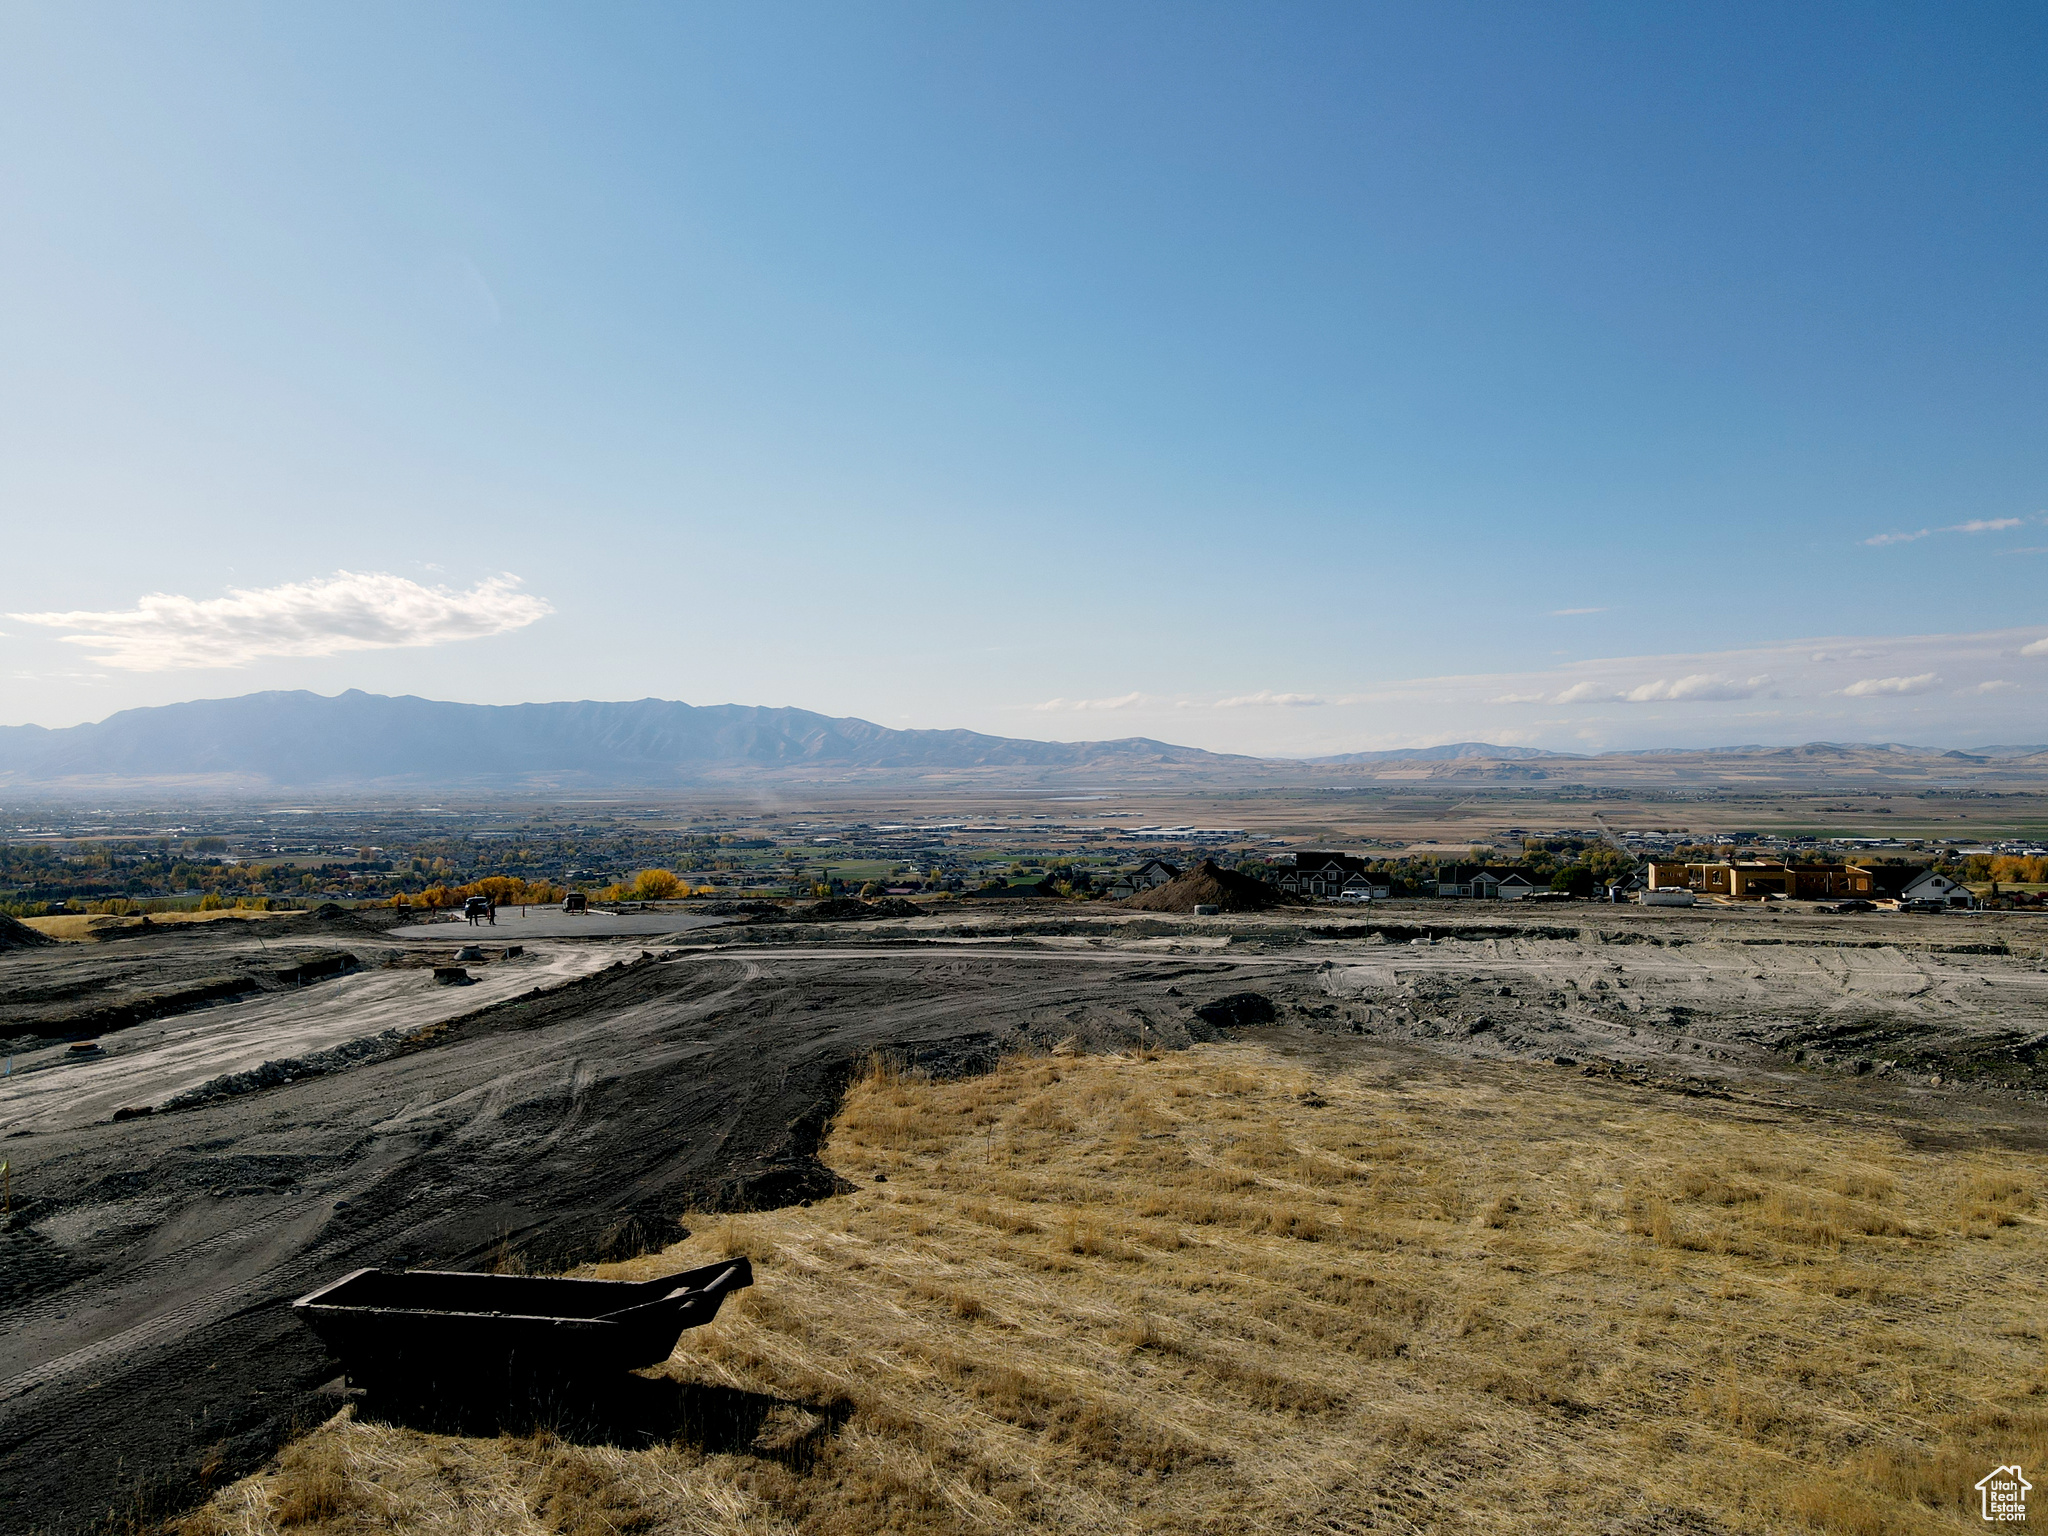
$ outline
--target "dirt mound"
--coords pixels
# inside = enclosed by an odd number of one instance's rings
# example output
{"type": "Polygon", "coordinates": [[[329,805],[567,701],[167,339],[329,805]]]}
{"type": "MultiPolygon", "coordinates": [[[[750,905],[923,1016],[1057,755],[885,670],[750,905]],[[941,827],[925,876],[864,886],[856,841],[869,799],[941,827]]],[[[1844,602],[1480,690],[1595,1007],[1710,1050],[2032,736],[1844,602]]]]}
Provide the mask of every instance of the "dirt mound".
{"type": "Polygon", "coordinates": [[[1259,880],[1217,866],[1213,861],[1205,860],[1196,868],[1170,881],[1118,903],[1124,909],[1191,914],[1197,905],[1215,905],[1221,912],[1249,912],[1266,910],[1277,906],[1306,904],[1303,898],[1293,896],[1259,880]]]}
{"type": "Polygon", "coordinates": [[[58,941],[6,915],[0,913],[0,951],[16,948],[51,945],[58,941]]]}
{"type": "Polygon", "coordinates": [[[790,921],[844,921],[888,917],[914,917],[922,914],[922,909],[902,898],[883,898],[868,902],[855,898],[834,898],[818,902],[789,914],[790,921]]]}
{"type": "Polygon", "coordinates": [[[1271,1023],[1279,1016],[1272,999],[1260,993],[1247,991],[1233,994],[1195,1008],[1194,1013],[1205,1022],[1217,1027],[1247,1027],[1271,1023]]]}

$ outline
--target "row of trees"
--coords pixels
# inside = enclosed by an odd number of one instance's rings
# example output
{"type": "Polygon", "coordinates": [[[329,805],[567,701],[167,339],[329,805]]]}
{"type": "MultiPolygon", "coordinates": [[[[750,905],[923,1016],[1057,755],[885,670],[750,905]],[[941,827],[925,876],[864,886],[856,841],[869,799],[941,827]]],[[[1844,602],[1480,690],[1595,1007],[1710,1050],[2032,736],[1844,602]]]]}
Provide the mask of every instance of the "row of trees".
{"type": "Polygon", "coordinates": [[[492,876],[454,887],[437,883],[416,894],[398,893],[389,898],[394,908],[416,907],[427,910],[458,908],[471,896],[484,896],[498,906],[545,905],[560,902],[566,894],[565,888],[544,881],[530,882],[515,876],[492,876]]]}
{"type": "Polygon", "coordinates": [[[1962,878],[1968,883],[1996,882],[2001,883],[2032,884],[2048,883],[2048,858],[2013,855],[1972,855],[1963,861],[1962,878]]]}
{"type": "Polygon", "coordinates": [[[685,898],[695,894],[710,894],[714,888],[710,886],[694,887],[686,880],[665,867],[639,870],[630,880],[616,883],[596,893],[594,898],[600,901],[661,901],[685,898]]]}

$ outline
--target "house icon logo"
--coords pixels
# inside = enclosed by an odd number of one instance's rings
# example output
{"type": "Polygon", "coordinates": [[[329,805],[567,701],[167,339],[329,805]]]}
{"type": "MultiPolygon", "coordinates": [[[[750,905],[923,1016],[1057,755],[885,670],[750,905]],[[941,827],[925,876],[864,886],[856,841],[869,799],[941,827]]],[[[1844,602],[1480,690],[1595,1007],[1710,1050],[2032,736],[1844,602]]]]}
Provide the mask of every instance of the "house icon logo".
{"type": "Polygon", "coordinates": [[[2027,1521],[2025,1502],[2031,1484],[2025,1480],[2021,1466],[2015,1465],[1997,1467],[1974,1485],[1980,1493],[1982,1517],[1985,1522],[2020,1524],[2027,1521]]]}

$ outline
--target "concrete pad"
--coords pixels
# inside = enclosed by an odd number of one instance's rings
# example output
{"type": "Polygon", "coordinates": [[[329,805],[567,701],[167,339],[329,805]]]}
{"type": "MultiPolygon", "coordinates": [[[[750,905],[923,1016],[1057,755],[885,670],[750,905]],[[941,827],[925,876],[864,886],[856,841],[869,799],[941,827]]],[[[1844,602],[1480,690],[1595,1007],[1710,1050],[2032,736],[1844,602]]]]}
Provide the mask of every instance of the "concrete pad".
{"type": "Polygon", "coordinates": [[[505,944],[541,938],[593,938],[661,936],[730,923],[732,918],[679,912],[602,913],[565,914],[556,906],[498,909],[496,924],[471,924],[458,917],[405,925],[388,931],[392,937],[411,939],[443,939],[453,943],[505,944]]]}

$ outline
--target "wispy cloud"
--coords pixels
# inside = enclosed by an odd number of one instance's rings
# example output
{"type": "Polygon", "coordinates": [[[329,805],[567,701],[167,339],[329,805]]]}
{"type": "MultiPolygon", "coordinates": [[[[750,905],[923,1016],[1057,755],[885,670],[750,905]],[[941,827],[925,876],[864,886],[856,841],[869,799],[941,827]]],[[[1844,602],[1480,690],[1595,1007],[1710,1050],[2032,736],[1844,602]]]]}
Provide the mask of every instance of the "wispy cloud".
{"type": "Polygon", "coordinates": [[[2016,699],[2032,699],[2048,681],[2048,623],[2021,628],[1908,635],[1811,635],[1715,651],[1593,658],[1516,671],[1386,678],[1355,689],[1290,695],[1272,689],[1231,697],[1189,692],[1052,702],[1055,709],[1127,709],[1132,726],[1220,750],[1311,755],[1447,741],[1521,742],[1576,750],[1627,745],[1711,745],[1742,741],[1903,740],[1934,743],[1997,739],[2016,699]],[[1320,707],[1285,707],[1305,699],[1321,699],[1320,707]]]}
{"type": "Polygon", "coordinates": [[[1977,534],[2010,530],[2023,526],[2024,520],[2016,517],[1995,519],[1978,519],[1938,528],[1924,528],[1913,531],[1882,533],[1863,540],[1864,544],[1871,547],[1881,547],[1917,541],[1940,533],[1977,534]]]}
{"type": "MultiPolygon", "coordinates": [[[[1715,702],[1754,698],[1769,688],[1773,680],[1768,674],[1743,679],[1712,673],[1693,673],[1672,679],[1659,678],[1629,686],[1617,686],[1607,681],[1583,680],[1564,689],[1548,702],[1567,704],[1594,702],[1642,703],[1663,702],[1715,702]]],[[[1544,695],[1506,696],[1494,702],[1543,702],[1544,695]]]]}
{"type": "Polygon", "coordinates": [[[1055,698],[1033,706],[1037,710],[1047,712],[1078,712],[1123,710],[1139,708],[1156,701],[1141,692],[1132,692],[1118,697],[1091,699],[1073,699],[1055,698]]]}
{"type": "Polygon", "coordinates": [[[131,610],[10,614],[15,621],[71,631],[62,641],[91,650],[100,664],[131,671],[238,667],[264,657],[317,657],[358,650],[432,646],[487,637],[524,627],[554,611],[544,599],[519,591],[519,578],[507,574],[487,579],[466,592],[424,586],[392,574],[340,572],[328,578],[258,589],[231,589],[226,597],[203,599],[157,592],[140,598],[131,610]]]}
{"type": "Polygon", "coordinates": [[[1597,614],[1609,611],[1606,607],[1568,607],[1549,611],[1549,616],[1573,616],[1597,614]]]}
{"type": "Polygon", "coordinates": [[[1630,703],[1741,700],[1756,697],[1769,688],[1773,680],[1767,674],[1742,679],[1707,673],[1695,673],[1667,682],[1662,679],[1640,685],[1628,692],[1624,698],[1630,703]]]}
{"type": "Polygon", "coordinates": [[[1916,695],[1931,692],[1940,685],[1940,678],[1933,672],[1911,676],[1899,676],[1858,680],[1839,690],[1842,696],[1851,698],[1916,695]]]}
{"type": "Polygon", "coordinates": [[[1326,705],[1329,701],[1318,695],[1302,693],[1278,693],[1270,691],[1261,691],[1257,693],[1218,700],[1214,708],[1235,708],[1268,706],[1277,707],[1309,707],[1326,705]]]}

